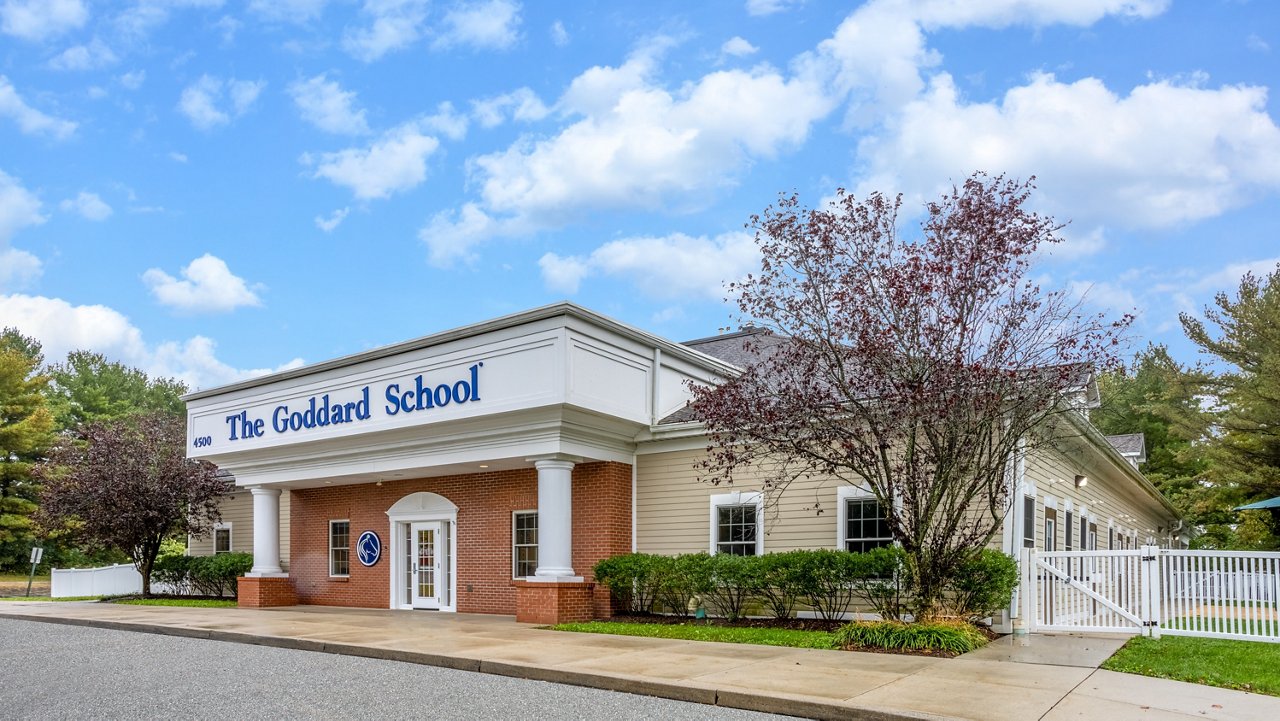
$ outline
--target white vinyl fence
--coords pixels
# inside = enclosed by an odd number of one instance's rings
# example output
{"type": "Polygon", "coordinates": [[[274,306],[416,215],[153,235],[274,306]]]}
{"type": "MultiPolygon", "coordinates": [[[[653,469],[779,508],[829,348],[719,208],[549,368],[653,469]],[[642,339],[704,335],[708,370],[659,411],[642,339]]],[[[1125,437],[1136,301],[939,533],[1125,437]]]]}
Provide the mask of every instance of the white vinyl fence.
{"type": "Polygon", "coordinates": [[[1280,553],[1175,550],[1148,546],[1131,550],[1044,552],[1028,549],[1024,555],[1020,612],[1031,631],[1099,631],[1200,636],[1280,642],[1280,616],[1276,605],[1280,594],[1280,553]]]}
{"type": "MultiPolygon", "coordinates": [[[[56,598],[134,594],[142,592],[142,577],[133,564],[120,564],[105,567],[81,569],[52,569],[51,574],[51,597],[56,598]]],[[[173,590],[153,581],[152,593],[169,593],[173,590]]]]}

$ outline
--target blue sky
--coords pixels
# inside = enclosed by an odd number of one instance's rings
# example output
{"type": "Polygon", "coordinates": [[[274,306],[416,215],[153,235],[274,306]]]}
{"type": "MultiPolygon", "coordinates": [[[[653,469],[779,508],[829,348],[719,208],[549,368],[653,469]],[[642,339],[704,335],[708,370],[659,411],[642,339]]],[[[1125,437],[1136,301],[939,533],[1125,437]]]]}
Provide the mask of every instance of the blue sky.
{"type": "Polygon", "coordinates": [[[386,344],[566,298],[678,341],[707,335],[733,322],[720,283],[751,271],[757,259],[742,224],[787,190],[816,205],[839,187],[904,193],[912,206],[977,170],[1040,178],[1036,206],[1069,223],[1064,243],[1035,270],[1047,286],[1083,293],[1094,306],[1117,314],[1136,308],[1135,341],[1167,342],[1182,360],[1196,358],[1177,327],[1177,312],[1197,310],[1250,269],[1266,272],[1280,263],[1280,131],[1276,124],[1280,12],[1273,2],[1234,0],[873,0],[864,4],[792,0],[616,3],[392,0],[142,0],[131,2],[0,0],[0,322],[42,339],[51,361],[80,346],[199,387],[386,344]]]}

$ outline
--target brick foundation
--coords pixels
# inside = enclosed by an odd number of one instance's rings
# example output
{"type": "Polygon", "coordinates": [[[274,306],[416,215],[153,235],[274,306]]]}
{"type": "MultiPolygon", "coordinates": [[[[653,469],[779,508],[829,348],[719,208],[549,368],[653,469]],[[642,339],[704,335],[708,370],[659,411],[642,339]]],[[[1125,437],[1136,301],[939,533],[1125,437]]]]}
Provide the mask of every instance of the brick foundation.
{"type": "Polygon", "coordinates": [[[291,578],[285,577],[239,577],[237,591],[237,606],[242,607],[258,608],[265,607],[290,606],[297,605],[298,601],[291,578]]]}
{"type": "MultiPolygon", "coordinates": [[[[423,491],[439,494],[458,506],[455,593],[458,612],[517,615],[517,589],[512,580],[512,512],[537,509],[537,471],[532,468],[443,477],[297,490],[291,491],[290,574],[300,604],[386,608],[390,607],[390,565],[396,543],[388,537],[389,523],[386,511],[403,496],[423,491]],[[372,567],[361,566],[352,550],[349,577],[337,578],[328,576],[328,521],[349,519],[352,543],[364,530],[376,530],[383,543],[383,557],[372,567]]],[[[631,465],[613,462],[579,463],[572,472],[572,561],[576,574],[592,582],[591,570],[596,561],[631,550],[631,465]]],[[[586,586],[594,615],[607,616],[611,612],[608,590],[586,586]]]]}
{"type": "Polygon", "coordinates": [[[550,625],[593,620],[596,616],[594,584],[589,582],[546,582],[517,580],[512,583],[516,590],[516,618],[518,622],[550,625]]]}

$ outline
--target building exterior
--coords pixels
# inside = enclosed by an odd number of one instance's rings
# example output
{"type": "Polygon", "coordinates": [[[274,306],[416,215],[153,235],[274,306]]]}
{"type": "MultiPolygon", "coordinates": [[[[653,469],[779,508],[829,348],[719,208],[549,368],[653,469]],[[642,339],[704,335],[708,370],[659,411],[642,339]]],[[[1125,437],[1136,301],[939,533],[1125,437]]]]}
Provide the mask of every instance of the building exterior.
{"type": "MultiPolygon", "coordinates": [[[[756,482],[741,476],[730,489],[699,483],[694,466],[708,444],[701,425],[687,416],[688,383],[714,383],[739,371],[747,331],[683,343],[669,341],[567,302],[187,396],[189,452],[234,474],[238,490],[223,511],[231,532],[206,543],[254,550],[255,568],[240,584],[240,604],[254,606],[296,603],[507,614],[536,623],[580,619],[609,613],[609,595],[592,584],[591,567],[602,558],[631,551],[757,553],[819,547],[862,549],[887,543],[876,502],[855,488],[818,479],[793,488],[766,514],[756,482]]],[[[1012,480],[1018,492],[997,544],[1012,553],[1022,546],[1106,548],[1148,542],[1176,543],[1178,516],[1130,462],[1080,416],[1080,434],[1017,463],[1012,480]]]]}

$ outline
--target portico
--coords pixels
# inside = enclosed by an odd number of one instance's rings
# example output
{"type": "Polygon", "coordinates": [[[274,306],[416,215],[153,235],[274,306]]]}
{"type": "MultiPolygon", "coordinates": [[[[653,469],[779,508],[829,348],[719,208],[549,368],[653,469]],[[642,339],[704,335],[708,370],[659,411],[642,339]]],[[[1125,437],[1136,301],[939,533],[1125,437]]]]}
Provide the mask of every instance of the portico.
{"type": "Polygon", "coordinates": [[[188,396],[190,456],[207,459],[230,471],[253,496],[254,567],[241,586],[242,605],[267,605],[276,602],[515,614],[525,620],[564,620],[607,612],[608,596],[595,592],[589,570],[600,558],[633,550],[633,489],[637,439],[658,419],[685,405],[689,382],[712,382],[735,371],[726,363],[566,303],[188,396]],[[290,493],[290,560],[288,574],[280,566],[279,502],[290,493]]]}

